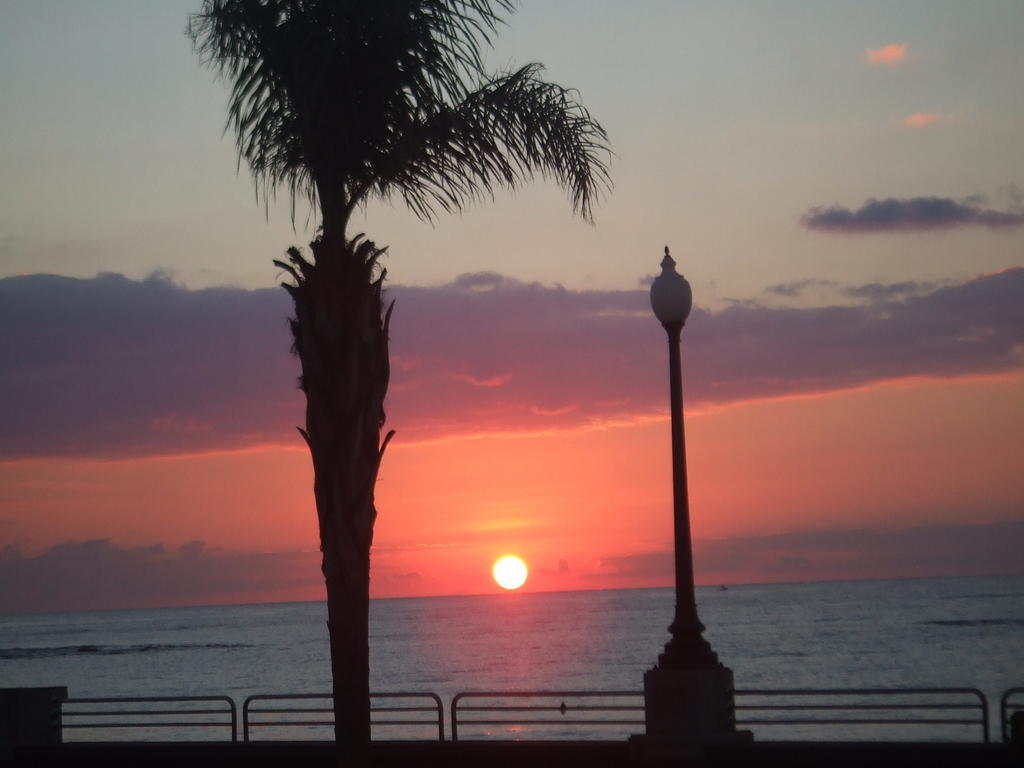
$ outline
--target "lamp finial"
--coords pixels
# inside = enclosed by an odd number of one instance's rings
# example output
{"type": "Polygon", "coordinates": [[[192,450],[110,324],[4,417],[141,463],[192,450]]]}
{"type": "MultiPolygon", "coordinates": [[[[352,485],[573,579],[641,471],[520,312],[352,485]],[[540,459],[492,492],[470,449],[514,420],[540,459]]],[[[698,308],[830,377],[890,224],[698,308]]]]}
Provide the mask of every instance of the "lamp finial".
{"type": "Polygon", "coordinates": [[[664,271],[674,269],[676,263],[674,259],[670,255],[669,247],[666,245],[664,248],[664,257],[660,265],[664,271]]]}

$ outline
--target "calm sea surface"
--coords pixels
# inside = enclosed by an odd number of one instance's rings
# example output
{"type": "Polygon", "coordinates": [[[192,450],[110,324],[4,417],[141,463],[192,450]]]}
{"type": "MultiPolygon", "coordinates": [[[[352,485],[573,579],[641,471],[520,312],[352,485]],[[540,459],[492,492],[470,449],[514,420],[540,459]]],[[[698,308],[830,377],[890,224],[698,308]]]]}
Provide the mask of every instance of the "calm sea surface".
{"type": "MultiPolygon", "coordinates": [[[[1004,689],[1024,684],[1024,576],[735,586],[725,590],[698,588],[699,611],[714,649],[735,674],[736,688],[973,687],[981,689],[995,708],[1004,689]]],[[[652,666],[666,639],[673,606],[672,589],[629,590],[376,600],[371,607],[371,688],[375,691],[431,691],[448,704],[457,692],[472,690],[642,690],[642,674],[652,666]]],[[[318,602],[237,606],[0,616],[0,687],[66,685],[73,697],[227,695],[239,703],[252,694],[328,692],[331,688],[324,606],[318,602]]]]}

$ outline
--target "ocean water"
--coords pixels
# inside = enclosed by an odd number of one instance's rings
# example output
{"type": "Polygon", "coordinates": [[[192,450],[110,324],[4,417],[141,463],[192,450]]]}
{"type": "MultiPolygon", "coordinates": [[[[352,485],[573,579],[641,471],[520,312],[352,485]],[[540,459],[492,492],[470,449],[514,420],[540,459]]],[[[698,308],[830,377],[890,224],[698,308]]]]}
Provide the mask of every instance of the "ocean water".
{"type": "MultiPolygon", "coordinates": [[[[705,634],[723,662],[734,671],[737,689],[944,687],[978,687],[989,699],[995,724],[1001,692],[1024,682],[1024,576],[732,586],[727,589],[698,588],[697,597],[705,634]]],[[[453,695],[465,691],[641,691],[643,673],[652,666],[666,639],[675,596],[671,588],[375,600],[371,607],[371,690],[376,691],[430,691],[441,697],[447,714],[453,695]]],[[[318,603],[274,604],[0,616],[0,687],[66,685],[72,698],[225,695],[240,705],[249,695],[329,692],[331,684],[324,604],[318,603]]],[[[536,728],[483,727],[477,735],[530,736],[536,728]]],[[[799,728],[772,728],[770,738],[815,738],[799,728]]],[[[634,726],[598,730],[604,739],[639,730],[634,726]]],[[[328,730],[308,729],[288,735],[327,738],[328,730]]],[[[952,727],[937,735],[970,739],[952,727]]],[[[569,726],[555,735],[589,735],[569,726]]]]}

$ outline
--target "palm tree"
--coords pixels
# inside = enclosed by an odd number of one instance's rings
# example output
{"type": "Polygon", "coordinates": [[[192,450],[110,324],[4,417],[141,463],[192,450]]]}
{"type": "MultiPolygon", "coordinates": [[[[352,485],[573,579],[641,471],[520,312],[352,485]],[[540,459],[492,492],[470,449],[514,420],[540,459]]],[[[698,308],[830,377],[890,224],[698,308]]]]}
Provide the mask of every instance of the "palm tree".
{"type": "Polygon", "coordinates": [[[227,125],[236,132],[239,160],[248,164],[264,202],[284,187],[293,203],[304,198],[319,215],[319,231],[306,254],[290,247],[286,259],[273,262],[291,277],[284,286],[294,300],[293,349],[301,361],[301,387],[307,398],[306,427],[299,430],[310,448],[327,594],[337,740],[365,756],[369,741],[368,637],[369,558],[375,517],[374,484],[391,431],[381,440],[389,372],[387,344],[391,305],[384,309],[382,250],[362,235],[348,232],[353,212],[373,198],[399,197],[421,219],[457,210],[501,187],[513,187],[539,173],[566,188],[574,210],[589,220],[596,195],[607,185],[607,135],[566,88],[544,81],[537,63],[491,76],[486,73],[482,56],[512,0],[204,0],[201,11],[190,19],[188,32],[203,61],[231,83],[227,125]]]}

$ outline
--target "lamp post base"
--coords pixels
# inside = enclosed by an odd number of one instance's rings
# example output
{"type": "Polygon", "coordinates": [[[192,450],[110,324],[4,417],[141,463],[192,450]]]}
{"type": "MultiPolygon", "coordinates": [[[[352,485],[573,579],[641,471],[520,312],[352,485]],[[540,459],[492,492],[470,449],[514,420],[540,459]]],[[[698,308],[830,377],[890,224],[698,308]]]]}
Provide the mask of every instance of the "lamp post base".
{"type": "Polygon", "coordinates": [[[712,668],[694,669],[653,668],[644,675],[645,715],[646,733],[630,737],[631,752],[638,759],[663,760],[695,759],[701,756],[705,746],[750,743],[753,739],[751,732],[735,730],[733,673],[722,664],[712,668]]]}

